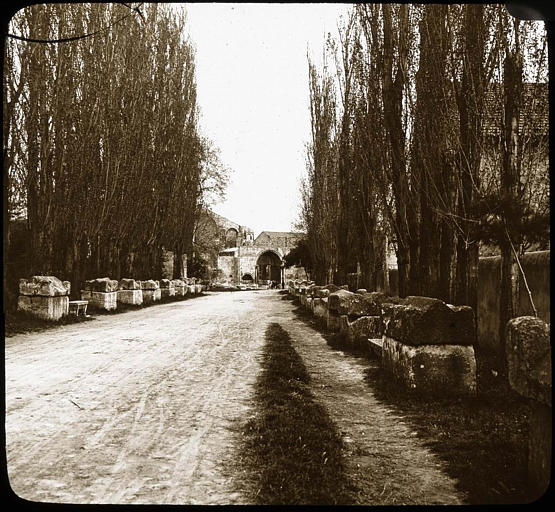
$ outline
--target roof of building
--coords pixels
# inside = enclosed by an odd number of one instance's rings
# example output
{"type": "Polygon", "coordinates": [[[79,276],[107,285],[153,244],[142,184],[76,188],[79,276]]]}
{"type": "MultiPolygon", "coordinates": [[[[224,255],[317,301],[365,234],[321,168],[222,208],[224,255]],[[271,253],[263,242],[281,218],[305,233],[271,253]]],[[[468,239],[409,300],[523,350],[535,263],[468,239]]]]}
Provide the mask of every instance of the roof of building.
{"type": "Polygon", "coordinates": [[[254,242],[255,245],[258,245],[262,243],[265,245],[270,245],[278,247],[283,246],[289,246],[293,245],[300,239],[306,236],[306,234],[301,232],[286,232],[266,231],[262,231],[257,237],[254,242]]]}

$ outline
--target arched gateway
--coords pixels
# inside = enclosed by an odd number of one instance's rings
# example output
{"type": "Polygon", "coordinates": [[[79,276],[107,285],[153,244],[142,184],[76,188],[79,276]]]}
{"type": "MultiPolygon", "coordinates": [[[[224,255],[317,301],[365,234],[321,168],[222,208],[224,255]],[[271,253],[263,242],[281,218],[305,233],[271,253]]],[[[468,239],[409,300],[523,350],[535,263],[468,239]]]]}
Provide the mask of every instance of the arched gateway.
{"type": "Polygon", "coordinates": [[[266,284],[271,281],[281,284],[283,276],[283,269],[282,260],[279,254],[273,250],[266,250],[259,255],[256,262],[255,273],[255,282],[262,284],[266,284]]]}

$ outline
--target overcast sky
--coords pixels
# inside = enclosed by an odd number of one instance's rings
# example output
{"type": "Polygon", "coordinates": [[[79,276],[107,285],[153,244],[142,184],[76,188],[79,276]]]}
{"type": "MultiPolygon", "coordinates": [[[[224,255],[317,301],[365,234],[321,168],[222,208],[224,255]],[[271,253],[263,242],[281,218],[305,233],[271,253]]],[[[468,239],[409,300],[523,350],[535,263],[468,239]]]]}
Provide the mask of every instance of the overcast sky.
{"type": "Polygon", "coordinates": [[[348,11],[348,4],[185,4],[188,15],[188,30],[196,49],[198,99],[202,114],[201,125],[203,132],[221,149],[221,159],[232,172],[226,200],[214,207],[215,212],[233,221],[252,228],[257,236],[260,231],[291,231],[298,214],[299,184],[305,165],[305,145],[310,135],[307,50],[320,59],[326,32],[336,33],[339,16],[348,11]]]}

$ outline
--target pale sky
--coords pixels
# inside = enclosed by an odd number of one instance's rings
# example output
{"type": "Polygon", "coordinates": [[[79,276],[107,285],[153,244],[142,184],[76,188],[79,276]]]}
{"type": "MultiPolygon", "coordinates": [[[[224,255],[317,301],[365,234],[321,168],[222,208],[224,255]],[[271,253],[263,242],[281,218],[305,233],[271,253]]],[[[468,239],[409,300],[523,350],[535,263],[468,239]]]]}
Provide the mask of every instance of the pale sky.
{"type": "Polygon", "coordinates": [[[220,148],[222,161],[230,170],[230,183],[225,201],[214,206],[215,212],[237,223],[252,228],[256,236],[262,231],[292,231],[298,215],[299,185],[305,166],[305,143],[309,141],[310,129],[307,50],[316,60],[321,58],[326,32],[336,33],[340,15],[347,12],[349,4],[200,4],[186,4],[188,31],[196,49],[196,71],[198,100],[202,115],[200,124],[202,132],[220,148]]]}

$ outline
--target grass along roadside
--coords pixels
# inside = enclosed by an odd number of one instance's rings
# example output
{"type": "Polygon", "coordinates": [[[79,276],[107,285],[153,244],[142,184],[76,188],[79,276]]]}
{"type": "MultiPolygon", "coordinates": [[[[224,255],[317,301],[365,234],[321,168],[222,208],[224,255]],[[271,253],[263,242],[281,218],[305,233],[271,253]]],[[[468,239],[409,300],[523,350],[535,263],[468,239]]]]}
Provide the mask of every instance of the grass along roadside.
{"type": "Polygon", "coordinates": [[[530,492],[526,479],[529,407],[526,401],[511,390],[503,380],[492,377],[491,370],[493,363],[477,353],[477,373],[478,393],[476,397],[459,398],[422,396],[396,383],[390,375],[381,369],[379,361],[370,355],[344,345],[341,334],[326,332],[325,325],[300,305],[297,298],[292,304],[299,306],[294,311],[298,318],[319,331],[332,349],[340,350],[353,356],[367,358],[368,364],[365,380],[374,396],[408,421],[427,446],[446,463],[446,472],[457,481],[457,488],[465,494],[468,504],[521,504],[531,501],[530,492]]]}
{"type": "Polygon", "coordinates": [[[249,502],[257,504],[285,504],[292,505],[323,504],[328,505],[353,503],[353,497],[356,490],[347,478],[342,457],[342,440],[326,411],[315,399],[309,388],[309,376],[302,360],[292,346],[289,335],[276,323],[269,325],[266,334],[266,342],[262,362],[262,370],[256,382],[254,416],[247,421],[242,430],[241,464],[246,468],[251,485],[249,502]]]}

